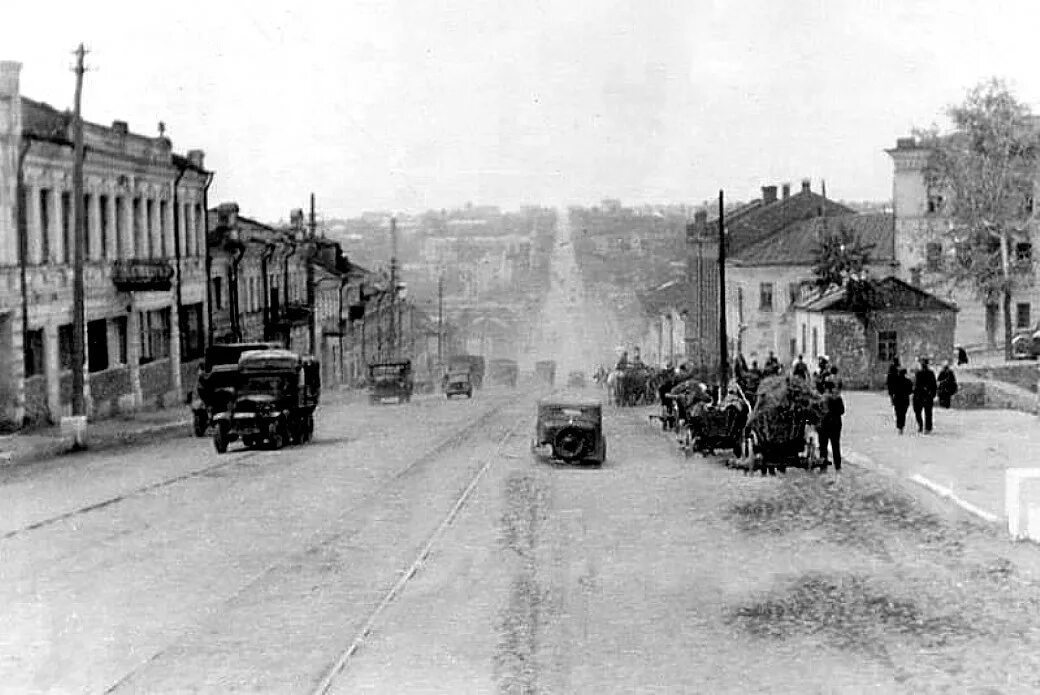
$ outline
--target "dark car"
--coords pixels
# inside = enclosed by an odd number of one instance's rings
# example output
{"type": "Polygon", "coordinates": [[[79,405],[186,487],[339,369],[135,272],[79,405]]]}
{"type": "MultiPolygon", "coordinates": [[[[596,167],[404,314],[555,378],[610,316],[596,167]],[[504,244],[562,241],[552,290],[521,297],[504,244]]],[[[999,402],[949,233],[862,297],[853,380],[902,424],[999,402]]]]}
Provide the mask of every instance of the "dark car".
{"type": "Polygon", "coordinates": [[[1017,359],[1036,359],[1040,354],[1040,324],[1033,328],[1018,332],[1012,339],[1012,356],[1017,359]]]}
{"type": "Polygon", "coordinates": [[[464,395],[472,399],[473,389],[473,385],[469,371],[457,371],[446,374],[444,385],[444,391],[447,398],[457,395],[464,395]]]}
{"type": "Polygon", "coordinates": [[[568,463],[581,463],[586,462],[601,466],[606,458],[606,444],[602,429],[602,405],[597,401],[578,398],[554,397],[538,401],[535,434],[531,451],[537,456],[544,456],[568,463]]]}
{"type": "Polygon", "coordinates": [[[313,357],[305,356],[286,350],[277,349],[245,352],[239,360],[237,382],[234,396],[227,409],[214,417],[214,446],[218,453],[225,453],[230,442],[241,440],[247,448],[264,445],[272,449],[279,449],[286,444],[304,443],[310,439],[314,430],[314,413],[320,398],[320,365],[313,357]]]}
{"type": "Polygon", "coordinates": [[[573,371],[568,374],[567,387],[580,388],[586,386],[586,380],[584,372],[580,371],[573,371]]]}
{"type": "Polygon", "coordinates": [[[414,389],[411,360],[396,360],[369,364],[369,402],[373,404],[393,402],[405,403],[410,401],[414,389]]]}

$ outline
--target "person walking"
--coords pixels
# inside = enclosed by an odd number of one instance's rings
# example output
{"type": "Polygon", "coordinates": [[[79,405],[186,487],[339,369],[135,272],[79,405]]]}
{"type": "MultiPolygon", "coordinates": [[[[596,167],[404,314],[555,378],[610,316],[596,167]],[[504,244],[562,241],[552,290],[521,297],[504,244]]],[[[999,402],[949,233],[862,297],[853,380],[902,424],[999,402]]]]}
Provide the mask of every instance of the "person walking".
{"type": "Polygon", "coordinates": [[[818,432],[820,441],[820,454],[825,463],[828,459],[828,449],[830,449],[830,457],[836,471],[840,471],[842,463],[841,447],[840,443],[842,426],[842,418],[845,413],[845,407],[838,385],[828,378],[824,383],[824,412],[818,432]]]}
{"type": "Polygon", "coordinates": [[[895,388],[897,384],[901,368],[901,364],[898,357],[894,357],[889,367],[886,377],[886,389],[890,399],[893,397],[895,388]]]}
{"type": "Polygon", "coordinates": [[[951,360],[946,360],[937,377],[937,395],[940,408],[949,409],[951,406],[952,397],[957,393],[958,389],[956,378],[951,366],[951,360]]]}
{"type": "Polygon", "coordinates": [[[805,363],[802,355],[798,355],[792,367],[792,373],[793,375],[802,379],[808,381],[809,373],[808,367],[805,363]]]}
{"type": "Polygon", "coordinates": [[[937,384],[935,375],[929,367],[929,360],[925,358],[920,358],[920,367],[915,375],[912,399],[912,404],[919,432],[931,433],[933,426],[933,407],[937,389],[937,384]]]}
{"type": "Polygon", "coordinates": [[[907,412],[910,406],[914,385],[907,375],[907,369],[899,367],[890,382],[889,391],[891,402],[894,410],[898,434],[903,434],[906,423],[907,412]]]}
{"type": "Polygon", "coordinates": [[[772,350],[770,350],[763,369],[764,375],[768,376],[779,375],[782,371],[781,363],[772,350]]]}

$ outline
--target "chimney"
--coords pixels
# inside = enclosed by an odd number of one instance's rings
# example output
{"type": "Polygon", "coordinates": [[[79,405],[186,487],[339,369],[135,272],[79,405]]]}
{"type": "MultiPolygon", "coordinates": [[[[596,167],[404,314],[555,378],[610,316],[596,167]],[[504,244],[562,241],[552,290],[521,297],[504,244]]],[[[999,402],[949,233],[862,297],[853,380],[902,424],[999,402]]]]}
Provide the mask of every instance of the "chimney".
{"type": "Polygon", "coordinates": [[[128,134],[128,122],[119,120],[114,120],[112,123],[111,128],[114,132],[120,135],[124,136],[128,134]]]}
{"type": "Polygon", "coordinates": [[[777,201],[777,188],[774,184],[770,186],[765,186],[761,187],[763,204],[768,204],[777,201]]]}
{"type": "Polygon", "coordinates": [[[304,224],[304,214],[302,209],[293,209],[290,213],[290,224],[294,232],[298,233],[302,231],[304,224]]]}
{"type": "Polygon", "coordinates": [[[801,180],[801,193],[807,193],[811,192],[811,181],[808,177],[801,180]]]}
{"type": "Polygon", "coordinates": [[[784,183],[782,186],[782,200],[786,200],[790,197],[791,185],[790,183],[784,183]]]}
{"type": "Polygon", "coordinates": [[[902,138],[897,138],[896,149],[915,149],[917,145],[915,138],[911,137],[904,137],[902,138]]]}
{"type": "Polygon", "coordinates": [[[12,98],[20,95],[20,72],[22,65],[20,62],[12,61],[0,61],[0,97],[5,97],[12,98]]]}
{"type": "Polygon", "coordinates": [[[232,202],[224,203],[217,206],[217,219],[219,227],[234,228],[237,224],[237,219],[239,211],[238,203],[232,202]]]}
{"type": "Polygon", "coordinates": [[[186,156],[189,162],[194,166],[200,169],[204,169],[204,151],[199,149],[192,149],[187,152],[186,156]]]}

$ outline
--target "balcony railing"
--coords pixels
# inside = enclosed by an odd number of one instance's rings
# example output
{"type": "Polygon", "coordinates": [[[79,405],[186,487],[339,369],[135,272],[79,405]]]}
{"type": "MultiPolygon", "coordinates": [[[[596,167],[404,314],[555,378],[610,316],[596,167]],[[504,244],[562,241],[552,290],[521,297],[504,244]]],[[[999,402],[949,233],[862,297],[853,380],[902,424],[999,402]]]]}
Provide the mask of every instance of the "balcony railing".
{"type": "Polygon", "coordinates": [[[308,325],[313,310],[307,305],[297,302],[288,302],[282,306],[281,314],[278,318],[277,323],[287,324],[291,326],[308,325]]]}
{"type": "Polygon", "coordinates": [[[119,291],[165,291],[171,289],[174,269],[169,261],[158,259],[128,259],[113,261],[112,281],[119,291]]]}

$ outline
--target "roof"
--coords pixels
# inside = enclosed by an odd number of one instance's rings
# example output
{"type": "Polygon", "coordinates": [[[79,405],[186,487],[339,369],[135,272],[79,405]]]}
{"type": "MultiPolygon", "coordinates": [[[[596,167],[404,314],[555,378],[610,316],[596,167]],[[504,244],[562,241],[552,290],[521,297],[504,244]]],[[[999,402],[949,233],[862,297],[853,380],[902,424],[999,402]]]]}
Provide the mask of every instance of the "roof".
{"type": "Polygon", "coordinates": [[[734,219],[727,219],[726,223],[730,252],[734,253],[763,239],[785,228],[794,223],[824,215],[831,217],[854,214],[855,211],[809,190],[803,190],[786,198],[782,198],[770,203],[761,205],[740,215],[734,219]]]}
{"type": "Polygon", "coordinates": [[[954,305],[892,276],[879,280],[873,279],[865,281],[866,285],[861,299],[854,300],[848,296],[848,285],[838,288],[832,288],[805,299],[795,304],[795,309],[813,312],[845,312],[890,310],[901,311],[942,311],[955,312],[959,309],[954,305]]]}
{"type": "Polygon", "coordinates": [[[653,313],[663,309],[685,307],[690,303],[693,295],[693,286],[683,280],[672,279],[639,296],[641,301],[646,310],[653,313]]]}
{"type": "Polygon", "coordinates": [[[873,262],[895,261],[894,236],[894,215],[885,213],[867,214],[851,214],[834,217],[818,217],[797,222],[757,242],[732,253],[728,260],[742,266],[773,265],[812,265],[815,261],[815,255],[821,238],[828,233],[834,233],[843,227],[858,237],[862,243],[873,246],[870,255],[873,262]]]}

